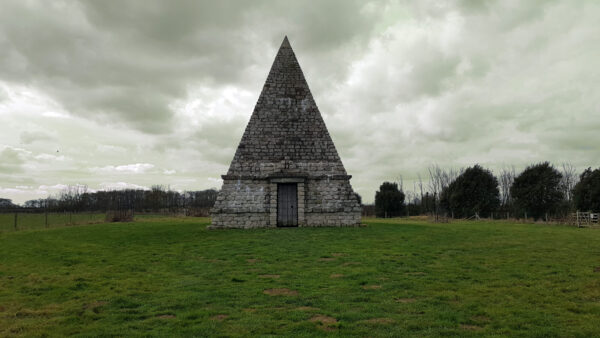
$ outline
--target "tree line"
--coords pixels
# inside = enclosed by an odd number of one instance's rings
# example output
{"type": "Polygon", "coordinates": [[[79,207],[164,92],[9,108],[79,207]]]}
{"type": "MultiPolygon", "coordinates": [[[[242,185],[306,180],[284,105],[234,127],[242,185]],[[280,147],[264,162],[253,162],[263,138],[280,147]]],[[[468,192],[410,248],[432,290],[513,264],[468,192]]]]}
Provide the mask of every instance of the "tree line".
{"type": "Polygon", "coordinates": [[[166,210],[175,211],[184,208],[208,209],[214,205],[218,191],[214,189],[195,191],[178,192],[161,185],[153,185],[150,190],[132,189],[89,192],[87,186],[76,185],[67,187],[61,192],[57,196],[26,201],[22,207],[14,204],[9,199],[2,199],[0,207],[4,209],[14,209],[23,208],[44,210],[54,212],[62,211],[72,212],[122,210],[131,210],[139,212],[166,210]]]}
{"type": "Polygon", "coordinates": [[[563,218],[575,210],[600,212],[600,168],[593,170],[589,167],[578,176],[575,167],[567,163],[558,168],[547,162],[530,165],[517,175],[514,167],[502,169],[496,177],[490,170],[478,165],[458,170],[445,170],[436,165],[428,167],[429,179],[426,186],[420,176],[414,184],[413,191],[404,192],[402,178],[397,182],[384,182],[375,195],[375,213],[377,217],[390,217],[431,214],[457,218],[472,218],[505,217],[542,219],[563,218]]]}

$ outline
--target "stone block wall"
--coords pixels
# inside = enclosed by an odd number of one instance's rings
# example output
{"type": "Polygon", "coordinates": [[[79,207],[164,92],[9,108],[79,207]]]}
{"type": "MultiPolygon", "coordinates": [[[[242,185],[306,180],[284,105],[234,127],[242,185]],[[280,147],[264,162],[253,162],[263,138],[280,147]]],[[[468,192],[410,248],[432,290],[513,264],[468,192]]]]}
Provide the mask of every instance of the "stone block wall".
{"type": "MultiPolygon", "coordinates": [[[[224,180],[223,187],[212,210],[212,228],[250,228],[277,227],[277,184],[275,180],[239,179],[237,180],[224,180]]],[[[348,180],[344,179],[324,179],[318,178],[298,182],[298,226],[356,226],[360,224],[361,209],[348,180]]]]}
{"type": "Polygon", "coordinates": [[[269,219],[271,190],[268,180],[241,179],[233,180],[224,180],[221,191],[218,195],[214,206],[211,211],[212,219],[212,228],[250,228],[267,227],[271,224],[269,219]]]}
{"type": "Polygon", "coordinates": [[[324,179],[310,179],[307,181],[305,209],[304,211],[306,226],[356,226],[360,225],[361,219],[361,208],[350,184],[347,179],[336,179],[326,178],[324,179]]]}

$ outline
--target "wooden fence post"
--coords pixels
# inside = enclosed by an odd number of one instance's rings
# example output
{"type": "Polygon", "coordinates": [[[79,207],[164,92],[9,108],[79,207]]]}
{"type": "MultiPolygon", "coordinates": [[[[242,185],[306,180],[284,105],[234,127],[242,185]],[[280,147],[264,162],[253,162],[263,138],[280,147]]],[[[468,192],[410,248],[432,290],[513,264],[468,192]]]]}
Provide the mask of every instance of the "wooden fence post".
{"type": "Polygon", "coordinates": [[[14,228],[16,232],[17,229],[17,225],[18,213],[19,212],[15,211],[14,218],[14,228]]]}

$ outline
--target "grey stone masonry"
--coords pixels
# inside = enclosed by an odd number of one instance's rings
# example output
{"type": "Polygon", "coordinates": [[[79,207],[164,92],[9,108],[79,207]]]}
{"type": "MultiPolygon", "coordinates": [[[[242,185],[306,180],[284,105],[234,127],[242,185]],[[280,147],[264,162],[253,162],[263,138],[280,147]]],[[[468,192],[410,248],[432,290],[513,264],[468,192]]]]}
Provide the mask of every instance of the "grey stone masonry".
{"type": "Polygon", "coordinates": [[[351,176],[347,174],[311,93],[295,55],[286,36],[282,43],[227,173],[223,177],[223,187],[212,210],[212,228],[248,228],[277,226],[278,184],[295,184],[297,191],[297,226],[355,226],[360,224],[360,207],[349,181],[351,176]]]}

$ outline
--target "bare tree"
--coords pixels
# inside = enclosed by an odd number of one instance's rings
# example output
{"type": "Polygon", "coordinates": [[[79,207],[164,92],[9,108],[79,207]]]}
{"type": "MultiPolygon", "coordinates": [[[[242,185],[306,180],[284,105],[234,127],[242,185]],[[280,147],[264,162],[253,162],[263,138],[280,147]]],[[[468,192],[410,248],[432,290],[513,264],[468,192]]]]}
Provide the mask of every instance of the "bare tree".
{"type": "Polygon", "coordinates": [[[500,170],[499,180],[501,199],[501,205],[504,209],[510,205],[511,201],[510,189],[514,181],[516,174],[514,166],[512,166],[509,168],[505,167],[500,170]]]}
{"type": "Polygon", "coordinates": [[[420,207],[421,211],[419,212],[423,212],[424,204],[423,206],[424,200],[423,182],[422,179],[420,172],[418,175],[418,184],[420,191],[420,207]]]}
{"type": "Polygon", "coordinates": [[[401,174],[397,179],[398,186],[400,191],[404,191],[403,184],[403,178],[401,174]]]}
{"type": "Polygon", "coordinates": [[[441,180],[442,174],[442,169],[436,164],[428,166],[429,179],[429,191],[433,193],[437,200],[437,197],[441,191],[442,179],[441,180]]]}
{"type": "Polygon", "coordinates": [[[560,187],[563,193],[565,199],[570,203],[573,201],[573,190],[578,181],[577,168],[569,162],[564,162],[561,166],[561,172],[562,176],[560,184],[560,187]]]}
{"type": "Polygon", "coordinates": [[[439,198],[439,194],[447,187],[460,175],[464,172],[464,168],[456,169],[452,168],[446,171],[436,164],[435,164],[428,167],[428,171],[430,178],[429,184],[429,188],[432,193],[439,198]]]}

